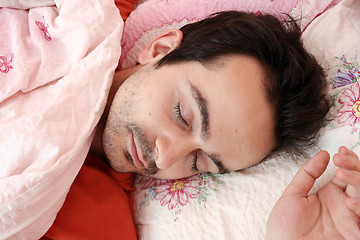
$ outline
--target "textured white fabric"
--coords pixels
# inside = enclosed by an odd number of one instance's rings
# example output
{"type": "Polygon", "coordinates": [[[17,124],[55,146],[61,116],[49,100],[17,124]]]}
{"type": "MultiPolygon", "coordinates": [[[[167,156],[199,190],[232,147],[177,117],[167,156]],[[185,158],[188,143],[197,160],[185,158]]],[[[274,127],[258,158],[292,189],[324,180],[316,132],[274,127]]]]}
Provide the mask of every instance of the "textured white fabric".
{"type": "MultiPolygon", "coordinates": [[[[188,203],[183,206],[179,203],[176,208],[169,210],[169,204],[165,202],[163,197],[156,199],[156,187],[162,184],[155,181],[146,187],[140,178],[136,181],[135,204],[135,219],[140,239],[148,240],[165,239],[247,239],[251,240],[264,239],[267,218],[272,208],[301,165],[308,158],[302,158],[297,161],[285,155],[280,157],[272,157],[256,166],[242,171],[219,177],[222,182],[212,182],[209,186],[215,189],[206,199],[199,203],[199,198],[187,199],[188,203]]],[[[303,35],[306,48],[317,58],[326,71],[329,81],[334,86],[330,93],[334,98],[335,103],[328,117],[328,122],[326,127],[322,129],[320,140],[316,147],[308,150],[311,157],[321,149],[329,151],[331,157],[343,144],[360,154],[360,147],[359,118],[354,115],[352,109],[345,111],[347,106],[345,101],[351,102],[360,100],[360,89],[355,79],[360,79],[359,53],[360,49],[360,2],[356,0],[345,0],[337,5],[330,8],[324,13],[313,21],[308,19],[311,23],[306,29],[303,35]],[[354,75],[355,81],[348,85],[343,85],[335,88],[334,81],[346,79],[351,80],[354,75]]],[[[316,182],[312,191],[315,191],[332,178],[336,170],[335,166],[331,162],[323,176],[316,182]]],[[[301,13],[300,7],[306,7],[306,11],[310,11],[307,2],[313,6],[314,1],[303,1],[301,6],[295,7],[293,14],[301,13]]],[[[185,194],[187,190],[185,186],[180,194],[185,194]]],[[[146,38],[149,30],[142,36],[146,38]]],[[[170,195],[175,199],[175,195],[170,195]]]]}

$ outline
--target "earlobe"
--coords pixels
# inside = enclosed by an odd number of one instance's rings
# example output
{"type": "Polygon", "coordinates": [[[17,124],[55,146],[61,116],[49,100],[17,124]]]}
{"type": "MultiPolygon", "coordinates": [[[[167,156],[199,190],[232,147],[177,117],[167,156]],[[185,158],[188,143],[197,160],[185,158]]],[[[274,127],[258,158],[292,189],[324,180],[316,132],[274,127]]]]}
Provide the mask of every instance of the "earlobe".
{"type": "Polygon", "coordinates": [[[173,29],[165,32],[160,35],[147,46],[140,54],[138,58],[138,62],[142,65],[145,65],[149,63],[155,62],[159,60],[164,56],[173,50],[180,46],[183,36],[182,32],[181,31],[177,29],[173,29]]]}

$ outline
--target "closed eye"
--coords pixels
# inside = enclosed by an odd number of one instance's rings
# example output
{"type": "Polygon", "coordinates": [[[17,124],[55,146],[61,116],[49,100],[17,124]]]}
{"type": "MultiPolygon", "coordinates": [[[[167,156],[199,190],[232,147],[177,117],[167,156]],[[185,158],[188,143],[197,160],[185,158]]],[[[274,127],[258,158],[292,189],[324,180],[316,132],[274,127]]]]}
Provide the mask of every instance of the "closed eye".
{"type": "Polygon", "coordinates": [[[191,166],[191,169],[195,172],[199,172],[199,170],[197,166],[198,156],[198,155],[197,151],[195,151],[191,166]]]}
{"type": "Polygon", "coordinates": [[[190,126],[184,118],[182,114],[180,102],[179,102],[173,107],[173,111],[175,115],[176,120],[183,126],[187,128],[190,128],[190,126]]]}

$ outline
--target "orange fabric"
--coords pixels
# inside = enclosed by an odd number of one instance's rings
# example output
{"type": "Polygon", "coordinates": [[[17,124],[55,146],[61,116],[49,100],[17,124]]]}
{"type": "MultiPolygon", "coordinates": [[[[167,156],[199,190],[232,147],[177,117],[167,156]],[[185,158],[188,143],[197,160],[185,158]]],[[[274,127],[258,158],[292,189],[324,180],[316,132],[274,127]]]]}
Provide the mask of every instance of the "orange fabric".
{"type": "MultiPolygon", "coordinates": [[[[57,216],[55,221],[50,229],[41,239],[44,240],[52,239],[59,240],[78,240],[82,239],[91,240],[105,239],[128,240],[137,239],[135,226],[133,218],[133,194],[135,189],[132,184],[133,180],[133,174],[118,174],[102,161],[89,154],[84,164],[70,189],[64,204],[57,216]]],[[[137,0],[114,0],[124,22],[132,11],[137,0]]]]}
{"type": "Polygon", "coordinates": [[[124,21],[126,20],[130,13],[133,9],[135,4],[136,4],[137,0],[115,0],[115,4],[120,11],[121,16],[124,21]]]}
{"type": "Polygon", "coordinates": [[[93,156],[89,155],[70,189],[65,202],[59,213],[53,225],[42,239],[69,240],[78,240],[83,239],[92,240],[105,239],[109,240],[114,239],[124,239],[128,240],[137,239],[136,234],[136,230],[133,218],[133,195],[134,191],[133,182],[133,174],[123,174],[117,173],[110,168],[107,164],[93,156]]]}

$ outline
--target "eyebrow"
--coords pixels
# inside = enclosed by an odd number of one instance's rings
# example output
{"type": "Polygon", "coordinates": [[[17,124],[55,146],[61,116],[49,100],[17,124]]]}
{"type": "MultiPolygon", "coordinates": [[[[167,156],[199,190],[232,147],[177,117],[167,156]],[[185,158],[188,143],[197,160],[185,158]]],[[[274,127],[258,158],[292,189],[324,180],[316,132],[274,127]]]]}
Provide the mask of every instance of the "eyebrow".
{"type": "MultiPolygon", "coordinates": [[[[199,90],[189,81],[189,82],[191,89],[192,96],[196,103],[200,113],[201,123],[201,137],[204,142],[210,135],[209,126],[209,116],[208,112],[207,103],[205,99],[202,96],[199,90]]],[[[228,169],[224,167],[221,160],[218,158],[217,154],[209,154],[205,152],[205,153],[213,162],[217,167],[220,175],[228,172],[230,171],[228,169]]]]}
{"type": "Polygon", "coordinates": [[[206,100],[202,97],[198,89],[190,82],[189,83],[191,87],[192,96],[196,103],[200,113],[201,123],[201,136],[204,141],[205,141],[208,136],[210,135],[209,128],[209,118],[207,104],[206,100]]]}

